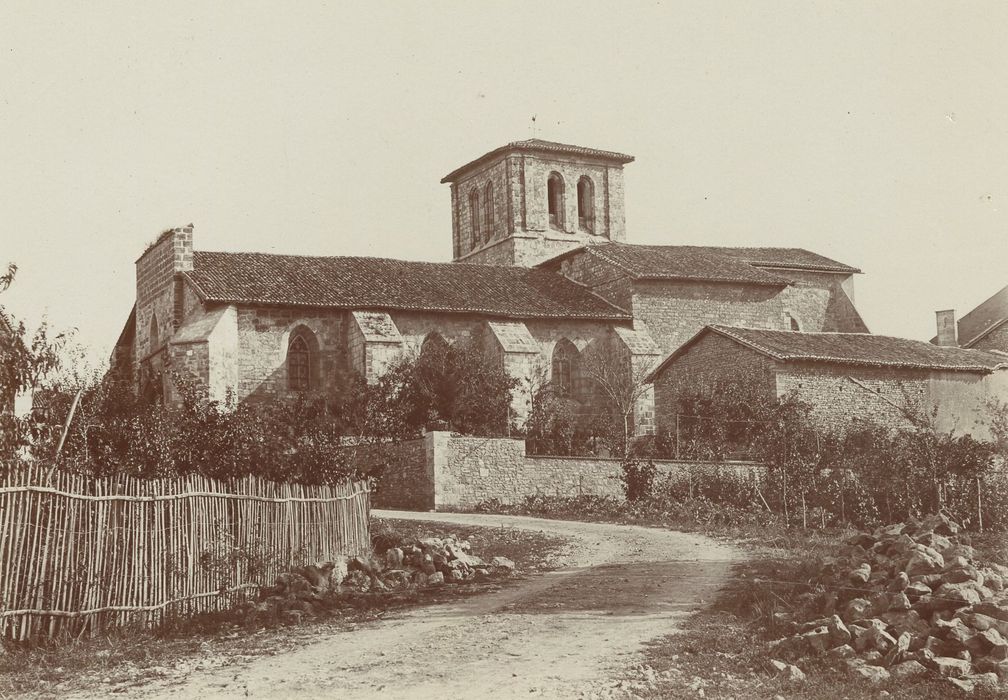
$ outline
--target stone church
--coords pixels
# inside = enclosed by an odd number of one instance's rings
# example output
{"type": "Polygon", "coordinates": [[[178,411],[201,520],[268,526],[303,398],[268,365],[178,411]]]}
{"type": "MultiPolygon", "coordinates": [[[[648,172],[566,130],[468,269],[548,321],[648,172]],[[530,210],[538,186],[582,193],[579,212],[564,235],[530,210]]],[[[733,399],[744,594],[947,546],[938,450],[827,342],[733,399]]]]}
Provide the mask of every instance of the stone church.
{"type": "MultiPolygon", "coordinates": [[[[852,279],[860,270],[803,249],[630,244],[625,227],[623,169],[634,157],[620,153],[535,139],[513,142],[489,152],[443,177],[451,192],[453,263],[430,263],[366,257],[318,257],[195,250],[192,225],[165,231],[136,261],[136,302],[112,355],[113,366],[133,376],[137,390],[155,400],[173,400],[169,369],[202,384],[214,400],[230,395],[239,401],[336,390],[336,379],[351,370],[373,380],[401,357],[419,352],[425,342],[480,342],[509,373],[524,380],[512,403],[519,422],[527,409],[527,387],[544,380],[579,403],[592,401],[581,370],[587,352],[599,352],[626,367],[650,368],[709,324],[801,331],[868,332],[853,302],[852,279]]],[[[654,431],[653,397],[648,393],[640,399],[633,421],[638,434],[654,431]]]]}

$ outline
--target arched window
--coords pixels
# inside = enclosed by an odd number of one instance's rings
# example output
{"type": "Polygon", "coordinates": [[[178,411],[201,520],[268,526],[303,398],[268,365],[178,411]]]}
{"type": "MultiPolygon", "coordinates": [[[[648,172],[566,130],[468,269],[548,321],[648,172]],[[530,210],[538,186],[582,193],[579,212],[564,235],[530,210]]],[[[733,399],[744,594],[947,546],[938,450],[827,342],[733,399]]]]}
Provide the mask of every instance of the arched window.
{"type": "Polygon", "coordinates": [[[441,334],[436,331],[431,331],[425,338],[421,345],[420,354],[441,353],[447,351],[449,347],[449,343],[445,340],[441,334]]]}
{"type": "Polygon", "coordinates": [[[485,209],[484,219],[485,229],[485,236],[488,241],[494,236],[494,194],[492,182],[488,182],[485,187],[484,194],[484,200],[483,204],[485,209]]]}
{"type": "Polygon", "coordinates": [[[553,350],[551,366],[551,384],[556,395],[570,397],[574,392],[575,386],[579,373],[579,363],[580,355],[575,345],[569,340],[565,338],[558,341],[553,350]]]}
{"type": "Polygon", "coordinates": [[[299,333],[292,336],[287,351],[287,371],[288,387],[291,391],[306,392],[311,389],[311,352],[305,336],[299,333]]]}
{"type": "Polygon", "coordinates": [[[791,331],[801,331],[800,325],[797,319],[793,317],[789,312],[787,315],[789,322],[791,331]]]}
{"type": "Polygon", "coordinates": [[[471,250],[476,249],[479,245],[481,240],[480,229],[480,220],[481,216],[480,211],[479,194],[477,188],[474,187],[470,192],[469,197],[471,236],[471,250]]]}
{"type": "Polygon", "coordinates": [[[554,172],[549,175],[547,183],[548,209],[550,226],[555,228],[564,229],[564,194],[565,186],[563,178],[559,173],[554,172]]]}
{"type": "Polygon", "coordinates": [[[586,175],[579,179],[577,186],[578,204],[578,218],[580,228],[592,232],[594,228],[594,187],[592,181],[586,175]]]}
{"type": "Polygon", "coordinates": [[[148,353],[152,353],[160,346],[159,331],[156,315],[152,313],[151,317],[149,333],[149,342],[148,353]]]}

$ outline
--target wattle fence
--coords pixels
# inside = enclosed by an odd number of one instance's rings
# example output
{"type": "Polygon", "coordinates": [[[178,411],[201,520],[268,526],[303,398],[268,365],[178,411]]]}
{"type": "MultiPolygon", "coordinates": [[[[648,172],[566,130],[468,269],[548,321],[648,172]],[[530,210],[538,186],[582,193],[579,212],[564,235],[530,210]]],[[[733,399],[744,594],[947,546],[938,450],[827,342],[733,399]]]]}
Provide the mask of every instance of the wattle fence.
{"type": "Polygon", "coordinates": [[[369,522],[370,494],[366,482],[332,486],[309,486],[269,482],[252,476],[223,482],[194,475],[175,479],[143,480],[125,476],[91,478],[32,467],[14,470],[0,477],[0,639],[21,640],[75,637],[99,632],[112,626],[152,626],[168,615],[185,615],[230,607],[262,585],[271,585],[279,573],[307,563],[366,552],[370,546],[369,522]]]}

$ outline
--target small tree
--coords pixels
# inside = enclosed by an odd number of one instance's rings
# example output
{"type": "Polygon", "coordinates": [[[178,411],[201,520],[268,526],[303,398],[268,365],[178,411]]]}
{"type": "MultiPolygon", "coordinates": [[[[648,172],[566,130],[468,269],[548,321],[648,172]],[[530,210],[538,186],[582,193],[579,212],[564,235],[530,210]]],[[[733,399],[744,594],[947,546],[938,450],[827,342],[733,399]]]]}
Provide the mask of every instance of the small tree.
{"type": "Polygon", "coordinates": [[[391,400],[407,427],[417,432],[442,425],[450,430],[472,435],[493,436],[505,435],[509,429],[512,392],[519,382],[507,374],[501,364],[473,343],[464,344],[428,343],[416,358],[403,360],[381,379],[388,388],[391,400]]]}
{"type": "MultiPolygon", "coordinates": [[[[0,305],[0,462],[5,462],[14,458],[20,450],[29,444],[32,431],[30,421],[16,417],[13,413],[13,404],[16,396],[24,392],[39,387],[44,379],[60,366],[60,351],[67,337],[64,333],[53,335],[44,320],[30,337],[24,323],[13,318],[0,305]]],[[[13,283],[18,267],[11,262],[6,273],[0,276],[0,292],[6,291],[13,283]]]]}
{"type": "Polygon", "coordinates": [[[651,389],[651,385],[646,382],[654,363],[634,362],[629,356],[596,351],[585,354],[581,370],[597,389],[596,393],[599,397],[607,413],[615,418],[620,431],[617,436],[619,452],[625,460],[629,457],[632,440],[634,411],[640,401],[651,389]]]}

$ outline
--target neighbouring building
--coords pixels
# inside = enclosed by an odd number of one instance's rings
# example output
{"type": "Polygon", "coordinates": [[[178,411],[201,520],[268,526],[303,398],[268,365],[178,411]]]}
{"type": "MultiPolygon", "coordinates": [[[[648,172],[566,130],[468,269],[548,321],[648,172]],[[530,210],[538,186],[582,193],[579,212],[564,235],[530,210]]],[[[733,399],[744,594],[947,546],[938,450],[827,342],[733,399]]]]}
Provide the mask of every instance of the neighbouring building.
{"type": "MultiPolygon", "coordinates": [[[[136,300],[112,356],[112,365],[132,377],[138,390],[153,401],[174,400],[175,389],[167,379],[169,369],[204,385],[212,399],[246,401],[334,389],[341,372],[357,372],[372,381],[403,355],[418,352],[426,342],[481,342],[512,375],[522,379],[542,377],[581,404],[595,400],[582,373],[585,353],[598,352],[629,367],[647,370],[706,324],[723,323],[778,329],[866,331],[853,303],[852,280],[858,269],[801,249],[631,245],[626,242],[622,168],[634,158],[620,153],[531,139],[500,147],[450,173],[443,181],[451,185],[453,263],[432,263],[361,257],[317,257],[194,250],[192,225],[165,231],[136,261],[136,300]]],[[[653,395],[646,391],[635,410],[634,427],[638,434],[654,431],[653,395]]],[[[520,389],[512,404],[520,421],[529,399],[520,389]]]]}
{"type": "Polygon", "coordinates": [[[937,334],[930,342],[943,346],[953,346],[993,351],[1008,352],[1008,287],[1005,287],[956,321],[954,309],[936,311],[937,334]]]}
{"type": "Polygon", "coordinates": [[[674,427],[679,396],[686,392],[708,388],[724,381],[751,384],[753,389],[771,399],[789,395],[811,406],[813,419],[825,428],[846,430],[863,424],[897,428],[912,425],[910,416],[930,416],[935,408],[934,423],[939,430],[973,435],[979,439],[989,437],[989,426],[984,408],[991,398],[1008,396],[1008,357],[985,351],[938,346],[925,342],[870,334],[793,332],[714,325],[704,328],[661,363],[652,373],[658,429],[674,427]]]}

